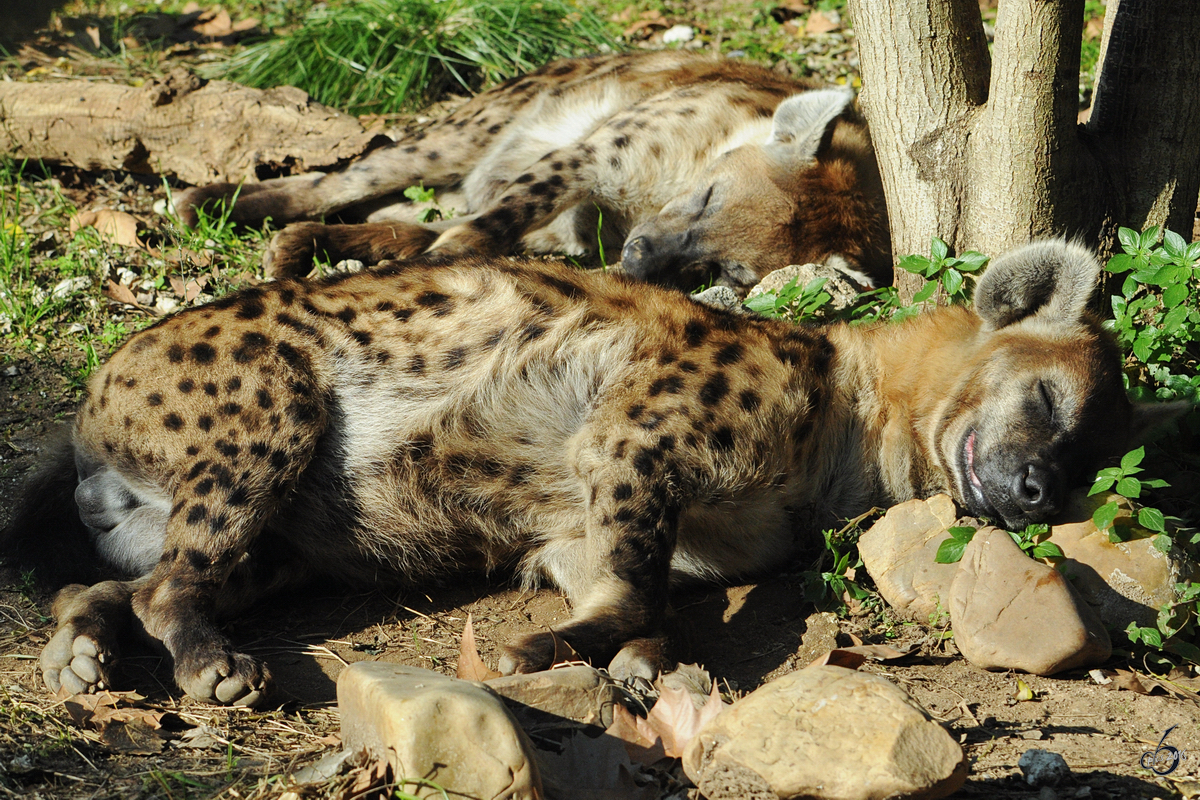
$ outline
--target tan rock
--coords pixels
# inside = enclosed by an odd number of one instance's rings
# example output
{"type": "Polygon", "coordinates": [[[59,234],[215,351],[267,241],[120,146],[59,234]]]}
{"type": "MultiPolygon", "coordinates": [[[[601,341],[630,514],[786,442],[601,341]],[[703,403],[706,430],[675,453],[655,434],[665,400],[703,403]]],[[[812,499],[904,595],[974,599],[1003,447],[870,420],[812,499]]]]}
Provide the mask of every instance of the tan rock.
{"type": "Polygon", "coordinates": [[[831,612],[818,612],[808,616],[805,621],[805,630],[802,636],[801,644],[796,653],[795,664],[801,667],[807,666],[817,658],[838,647],[837,639],[840,629],[836,615],[831,612]]]}
{"type": "Polygon", "coordinates": [[[859,552],[880,593],[892,608],[904,617],[927,624],[932,618],[947,611],[949,589],[957,570],[957,564],[939,564],[934,560],[938,548],[947,537],[946,529],[953,526],[958,515],[953,501],[948,495],[940,494],[926,500],[912,500],[893,507],[859,539],[859,552]]]}
{"type": "Polygon", "coordinates": [[[966,548],[950,590],[949,607],[956,645],[969,661],[986,669],[1016,669],[1041,675],[1102,663],[1111,655],[1111,643],[1102,622],[1059,571],[1028,557],[1015,543],[1007,531],[988,526],[978,530],[966,548]]]}
{"type": "Polygon", "coordinates": [[[852,304],[864,287],[854,277],[835,267],[816,263],[801,265],[791,265],[768,273],[758,284],[750,289],[747,295],[747,299],[769,292],[778,292],[795,279],[798,287],[802,288],[814,279],[821,278],[827,279],[822,289],[831,295],[830,305],[835,309],[845,308],[852,304]]]}
{"type": "Polygon", "coordinates": [[[708,800],[772,800],[803,797],[860,800],[901,796],[908,798],[943,798],[958,789],[966,779],[967,765],[960,746],[905,692],[882,677],[831,666],[819,666],[788,674],[756,690],[707,724],[684,752],[684,770],[708,800]]]}
{"type": "Polygon", "coordinates": [[[612,705],[619,701],[620,691],[612,680],[591,666],[579,665],[533,673],[517,674],[495,678],[484,682],[489,688],[510,702],[509,707],[518,717],[522,717],[521,709],[512,707],[517,704],[585,724],[592,724],[607,727],[612,721],[612,705]]]}
{"type": "MultiPolygon", "coordinates": [[[[544,795],[532,746],[500,698],[481,683],[460,680],[415,667],[360,661],[342,671],[336,684],[342,723],[342,740],[347,750],[365,749],[388,760],[396,776],[424,777],[442,786],[450,795],[495,800],[536,800],[544,795]]],[[[403,788],[419,797],[442,797],[442,793],[428,786],[409,784],[403,788]]]]}
{"type": "Polygon", "coordinates": [[[1154,533],[1137,525],[1127,501],[1114,494],[1106,493],[1089,498],[1083,489],[1070,496],[1067,507],[1051,530],[1050,540],[1062,549],[1066,557],[1061,569],[1086,601],[1095,608],[1103,622],[1112,628],[1123,629],[1131,622],[1153,626],[1160,607],[1176,600],[1174,584],[1193,578],[1194,566],[1178,548],[1173,547],[1167,554],[1154,547],[1154,533]],[[1107,533],[1098,531],[1091,520],[1094,510],[1111,499],[1123,500],[1122,511],[1115,524],[1129,526],[1132,537],[1129,541],[1112,543],[1107,533]]]}

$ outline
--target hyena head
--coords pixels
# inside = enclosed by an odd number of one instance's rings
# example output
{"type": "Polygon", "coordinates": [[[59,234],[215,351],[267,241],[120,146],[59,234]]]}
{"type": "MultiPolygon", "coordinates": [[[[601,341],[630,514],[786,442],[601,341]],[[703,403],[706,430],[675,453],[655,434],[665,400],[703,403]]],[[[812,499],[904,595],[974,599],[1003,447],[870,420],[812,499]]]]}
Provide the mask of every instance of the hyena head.
{"type": "Polygon", "coordinates": [[[952,481],[957,496],[974,514],[1002,519],[1013,530],[1048,517],[1061,508],[1065,491],[1086,481],[1090,472],[1134,445],[1146,432],[1188,410],[1190,403],[1130,404],[1123,387],[1121,355],[1115,344],[1086,309],[1101,267],[1087,248],[1059,241],[1043,241],[1024,246],[994,261],[977,284],[974,307],[982,321],[976,349],[940,406],[933,429],[936,457],[952,481]]]}
{"type": "Polygon", "coordinates": [[[771,134],[765,143],[744,145],[720,155],[692,189],[664,206],[657,216],[632,229],[621,254],[624,270],[641,279],[662,283],[667,279],[686,290],[711,280],[735,287],[749,287],[773,270],[797,263],[827,262],[853,272],[865,286],[883,285],[892,281],[889,235],[883,191],[866,126],[853,115],[851,91],[824,88],[784,99],[774,113],[771,134]]]}

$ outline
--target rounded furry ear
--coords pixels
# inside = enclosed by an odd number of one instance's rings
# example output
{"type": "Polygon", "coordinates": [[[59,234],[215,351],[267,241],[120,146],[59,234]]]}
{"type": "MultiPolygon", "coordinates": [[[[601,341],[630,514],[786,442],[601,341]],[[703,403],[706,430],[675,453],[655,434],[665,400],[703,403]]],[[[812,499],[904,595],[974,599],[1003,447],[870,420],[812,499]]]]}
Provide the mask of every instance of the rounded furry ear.
{"type": "Polygon", "coordinates": [[[1054,322],[1073,323],[1080,319],[1097,284],[1101,266],[1093,253],[1086,247],[1059,239],[1034,242],[1017,248],[992,261],[976,286],[974,297],[975,309],[989,329],[998,329],[1033,316],[1054,322]]]}
{"type": "Polygon", "coordinates": [[[768,151],[782,159],[795,164],[807,163],[814,160],[827,127],[853,102],[853,92],[847,88],[814,90],[791,96],[780,103],[774,114],[771,134],[765,145],[768,151]]]}

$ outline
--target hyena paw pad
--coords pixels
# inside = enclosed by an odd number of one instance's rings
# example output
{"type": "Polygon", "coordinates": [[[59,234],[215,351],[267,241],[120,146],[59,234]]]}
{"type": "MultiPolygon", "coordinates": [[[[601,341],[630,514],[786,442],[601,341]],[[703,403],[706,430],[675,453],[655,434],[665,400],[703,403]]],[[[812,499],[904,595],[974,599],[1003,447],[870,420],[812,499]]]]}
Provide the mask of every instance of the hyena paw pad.
{"type": "Polygon", "coordinates": [[[551,633],[543,632],[519,637],[503,648],[504,652],[499,661],[499,669],[504,674],[539,672],[550,668],[555,661],[560,640],[551,633]]]}
{"type": "Polygon", "coordinates": [[[227,653],[213,659],[207,664],[197,669],[176,671],[176,682],[187,694],[197,700],[228,705],[254,707],[267,697],[271,681],[269,672],[261,662],[249,656],[238,653],[227,653]]]}
{"type": "Polygon", "coordinates": [[[78,632],[73,625],[65,625],[59,629],[43,650],[40,659],[40,665],[46,685],[54,692],[65,689],[72,694],[86,693],[110,688],[109,672],[116,661],[115,651],[107,647],[97,638],[91,635],[78,632]]]}

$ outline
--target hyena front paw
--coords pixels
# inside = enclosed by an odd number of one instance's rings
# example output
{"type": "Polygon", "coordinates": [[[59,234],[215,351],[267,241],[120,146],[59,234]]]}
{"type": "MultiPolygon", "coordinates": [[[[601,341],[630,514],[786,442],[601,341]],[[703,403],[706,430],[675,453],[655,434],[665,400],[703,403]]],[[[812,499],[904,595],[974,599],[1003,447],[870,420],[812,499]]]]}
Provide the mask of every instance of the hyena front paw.
{"type": "Polygon", "coordinates": [[[175,681],[191,698],[211,703],[252,707],[266,699],[271,683],[271,676],[265,665],[250,656],[235,652],[221,651],[207,659],[197,658],[189,659],[187,664],[176,664],[175,681]]]}
{"type": "Polygon", "coordinates": [[[43,650],[39,661],[45,683],[55,693],[64,688],[72,694],[86,693],[111,688],[110,672],[116,664],[116,647],[104,642],[101,637],[83,632],[73,624],[68,623],[60,627],[43,650]]]}
{"type": "Polygon", "coordinates": [[[675,661],[668,656],[665,638],[660,636],[636,639],[626,643],[608,665],[608,673],[615,680],[629,683],[638,678],[653,682],[660,673],[668,671],[674,667],[675,661]]]}
{"type": "Polygon", "coordinates": [[[314,258],[320,245],[325,226],[318,223],[304,222],[289,225],[274,235],[263,256],[262,263],[266,276],[278,279],[304,277],[312,271],[314,258]]]}
{"type": "Polygon", "coordinates": [[[499,670],[506,675],[517,673],[532,673],[548,669],[555,663],[573,657],[580,657],[569,647],[564,645],[564,639],[548,631],[517,637],[503,648],[503,653],[499,662],[499,670]]]}

